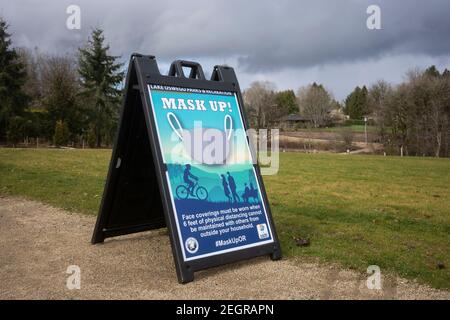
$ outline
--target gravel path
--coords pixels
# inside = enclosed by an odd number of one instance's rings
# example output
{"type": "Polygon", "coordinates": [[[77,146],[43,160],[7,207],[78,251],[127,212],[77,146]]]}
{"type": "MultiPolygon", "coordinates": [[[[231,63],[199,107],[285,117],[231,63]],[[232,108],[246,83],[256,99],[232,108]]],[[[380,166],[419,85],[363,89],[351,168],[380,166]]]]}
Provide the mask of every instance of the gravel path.
{"type": "Polygon", "coordinates": [[[450,299],[450,292],[437,290],[403,279],[383,278],[383,290],[367,290],[365,275],[331,266],[288,260],[273,262],[268,257],[264,257],[196,273],[194,282],[180,286],[177,281],[168,236],[161,230],[115,238],[94,246],[89,243],[95,221],[94,217],[71,213],[36,202],[16,198],[0,197],[0,299],[368,299],[450,299]],[[66,270],[69,265],[79,265],[81,272],[81,289],[69,290],[66,286],[67,276],[66,270]]]}

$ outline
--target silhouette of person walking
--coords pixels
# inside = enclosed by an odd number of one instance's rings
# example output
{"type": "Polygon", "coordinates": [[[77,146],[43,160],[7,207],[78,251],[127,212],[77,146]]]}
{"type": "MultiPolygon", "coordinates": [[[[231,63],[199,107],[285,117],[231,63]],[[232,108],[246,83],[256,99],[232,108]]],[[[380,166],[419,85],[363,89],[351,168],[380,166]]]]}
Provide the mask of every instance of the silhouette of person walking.
{"type": "Polygon", "coordinates": [[[233,202],[238,202],[241,200],[236,192],[236,184],[234,179],[229,172],[227,172],[228,178],[228,184],[233,198],[233,202]]]}
{"type": "Polygon", "coordinates": [[[188,185],[188,189],[190,194],[193,195],[193,189],[195,185],[195,183],[194,181],[189,178],[191,178],[197,181],[198,181],[198,177],[197,177],[191,173],[190,174],[191,166],[190,164],[186,164],[184,171],[183,178],[184,182],[188,185]]]}
{"type": "Polygon", "coordinates": [[[230,192],[228,184],[226,178],[224,174],[221,174],[222,183],[224,190],[225,195],[228,199],[229,202],[233,201],[232,200],[231,195],[230,197],[230,192]]]}
{"type": "Polygon", "coordinates": [[[242,197],[244,201],[244,202],[248,202],[249,198],[248,200],[250,194],[250,190],[247,184],[248,183],[243,184],[245,185],[244,192],[242,195],[242,197]]]}

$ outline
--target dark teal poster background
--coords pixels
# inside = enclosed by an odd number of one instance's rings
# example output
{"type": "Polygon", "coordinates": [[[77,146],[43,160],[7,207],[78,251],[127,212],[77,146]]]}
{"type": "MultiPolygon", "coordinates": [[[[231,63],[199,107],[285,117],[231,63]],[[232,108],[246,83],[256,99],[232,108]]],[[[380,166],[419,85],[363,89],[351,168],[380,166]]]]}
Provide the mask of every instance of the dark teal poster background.
{"type": "Polygon", "coordinates": [[[174,208],[184,259],[187,261],[273,242],[272,234],[256,176],[237,100],[235,93],[149,85],[150,96],[162,155],[167,168],[166,178],[170,187],[172,204],[174,208]]]}

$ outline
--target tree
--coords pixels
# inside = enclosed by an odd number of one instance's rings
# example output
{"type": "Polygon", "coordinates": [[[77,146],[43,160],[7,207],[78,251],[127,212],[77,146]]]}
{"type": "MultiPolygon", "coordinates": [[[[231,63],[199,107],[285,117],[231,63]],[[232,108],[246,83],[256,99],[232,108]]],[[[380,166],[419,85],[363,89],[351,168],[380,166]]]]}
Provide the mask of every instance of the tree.
{"type": "Polygon", "coordinates": [[[25,120],[23,117],[19,116],[11,116],[13,117],[9,118],[9,122],[6,134],[8,142],[10,143],[15,147],[18,142],[23,138],[24,134],[24,126],[25,120]]]}
{"type": "Polygon", "coordinates": [[[377,118],[378,113],[382,111],[387,102],[388,97],[392,90],[392,88],[390,84],[383,80],[380,80],[373,84],[370,88],[368,92],[368,110],[367,114],[371,114],[377,118]]]}
{"type": "Polygon", "coordinates": [[[408,72],[406,81],[395,88],[387,90],[382,102],[377,107],[377,123],[381,130],[381,138],[386,148],[396,148],[400,154],[423,156],[427,155],[439,157],[450,155],[449,149],[450,141],[450,78],[445,73],[441,74],[435,67],[431,67],[424,71],[416,70],[408,72]]]}
{"type": "Polygon", "coordinates": [[[386,114],[389,112],[388,107],[388,103],[389,99],[392,94],[392,89],[391,85],[387,82],[383,80],[379,80],[374,84],[370,87],[369,91],[368,100],[369,114],[371,114],[377,125],[379,130],[379,134],[383,140],[386,135],[386,133],[389,128],[384,122],[386,114]]]}
{"type": "Polygon", "coordinates": [[[257,81],[252,83],[249,89],[246,90],[243,95],[248,115],[250,119],[250,124],[257,129],[264,128],[268,128],[273,122],[275,120],[272,114],[275,107],[275,85],[270,82],[261,82],[257,81]]]}
{"type": "Polygon", "coordinates": [[[84,126],[87,121],[86,110],[82,107],[83,105],[79,100],[79,94],[80,90],[77,73],[76,62],[71,56],[42,56],[40,59],[40,74],[42,86],[41,95],[42,104],[45,108],[47,112],[47,118],[50,125],[53,129],[58,121],[62,121],[71,134],[81,134],[84,126]]]}
{"type": "Polygon", "coordinates": [[[363,118],[364,116],[369,114],[368,91],[365,85],[361,89],[358,85],[352,93],[348,95],[345,101],[345,108],[344,110],[345,114],[349,115],[351,119],[355,119],[359,120],[363,118]]]}
{"type": "Polygon", "coordinates": [[[88,145],[90,148],[94,148],[96,145],[96,135],[95,128],[93,124],[91,124],[87,133],[87,141],[88,145]]]}
{"type": "Polygon", "coordinates": [[[69,141],[70,134],[68,126],[63,120],[57,120],[55,126],[55,131],[53,139],[56,146],[62,146],[66,145],[69,141]]]}
{"type": "Polygon", "coordinates": [[[10,35],[7,31],[8,26],[4,20],[0,17],[0,139],[5,137],[6,131],[10,132],[9,136],[17,136],[10,131],[17,127],[16,120],[14,123],[10,123],[11,119],[15,117],[21,117],[23,116],[27,101],[27,96],[23,90],[23,86],[26,80],[26,72],[24,66],[19,57],[15,49],[11,48],[11,42],[10,35]]]}
{"type": "Polygon", "coordinates": [[[314,83],[305,87],[300,88],[298,92],[298,102],[300,109],[302,115],[306,118],[310,120],[315,128],[320,127],[326,125],[329,121],[330,116],[329,114],[332,109],[333,105],[333,99],[331,94],[320,84],[314,83]]]}
{"type": "Polygon", "coordinates": [[[276,94],[275,98],[275,102],[280,109],[282,114],[287,115],[300,112],[299,111],[299,109],[297,101],[295,94],[293,90],[284,90],[286,91],[281,91],[276,94]]]}
{"type": "Polygon", "coordinates": [[[43,86],[41,74],[41,68],[42,56],[37,49],[33,51],[23,48],[17,49],[17,51],[21,61],[24,65],[25,70],[27,75],[24,87],[23,86],[24,91],[28,97],[28,109],[42,109],[42,94],[43,86]]]}
{"type": "Polygon", "coordinates": [[[442,74],[442,78],[445,79],[449,79],[450,77],[450,71],[447,69],[445,69],[442,74]]]}
{"type": "Polygon", "coordinates": [[[85,47],[79,50],[79,67],[78,71],[81,78],[82,94],[90,108],[89,117],[89,122],[95,127],[96,143],[97,148],[102,145],[102,137],[111,125],[111,123],[118,112],[121,93],[119,86],[123,79],[124,74],[121,70],[122,64],[116,62],[118,57],[109,55],[109,45],[104,45],[105,38],[101,29],[94,29],[85,47]]]}
{"type": "Polygon", "coordinates": [[[429,89],[429,101],[424,101],[428,112],[424,113],[428,115],[428,130],[430,137],[429,141],[433,149],[432,153],[436,157],[449,155],[450,135],[450,77],[443,73],[444,74],[429,74],[427,69],[422,77],[419,86],[423,87],[428,85],[429,89]]]}
{"type": "Polygon", "coordinates": [[[440,73],[434,64],[424,71],[424,75],[431,78],[436,78],[440,77],[440,73]]]}
{"type": "Polygon", "coordinates": [[[341,127],[343,128],[339,128],[338,132],[340,136],[342,142],[338,144],[338,150],[340,151],[344,151],[351,150],[353,146],[353,132],[350,127],[341,127]]]}
{"type": "Polygon", "coordinates": [[[403,155],[404,151],[407,152],[407,148],[405,149],[407,144],[408,124],[408,114],[409,110],[408,93],[408,86],[404,84],[399,86],[389,99],[387,103],[387,107],[384,116],[386,117],[384,123],[386,127],[390,130],[389,134],[385,137],[388,139],[384,141],[384,144],[398,149],[401,155],[403,155]]]}

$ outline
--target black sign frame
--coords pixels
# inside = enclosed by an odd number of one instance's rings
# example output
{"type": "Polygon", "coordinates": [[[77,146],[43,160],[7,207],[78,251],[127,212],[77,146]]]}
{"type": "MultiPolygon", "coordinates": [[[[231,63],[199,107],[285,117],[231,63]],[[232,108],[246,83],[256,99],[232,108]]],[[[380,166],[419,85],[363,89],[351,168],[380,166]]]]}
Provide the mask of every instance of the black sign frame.
{"type": "Polygon", "coordinates": [[[226,66],[215,66],[210,79],[206,81],[201,65],[194,62],[178,60],[173,62],[167,75],[161,74],[154,56],[137,54],[133,54],[130,60],[125,87],[125,95],[121,113],[119,127],[113,150],[102,200],[92,238],[92,244],[102,243],[106,238],[165,227],[168,229],[178,280],[181,284],[193,281],[195,271],[268,254],[272,260],[282,259],[281,250],[262,178],[258,164],[253,164],[260,187],[262,198],[266,208],[268,221],[272,231],[273,242],[235,251],[189,261],[184,261],[168,184],[165,176],[166,168],[160,150],[148,85],[159,85],[233,92],[237,97],[245,129],[249,128],[243,107],[243,102],[238,82],[233,68],[226,66]],[[191,69],[188,77],[183,73],[186,68],[191,69]]]}

